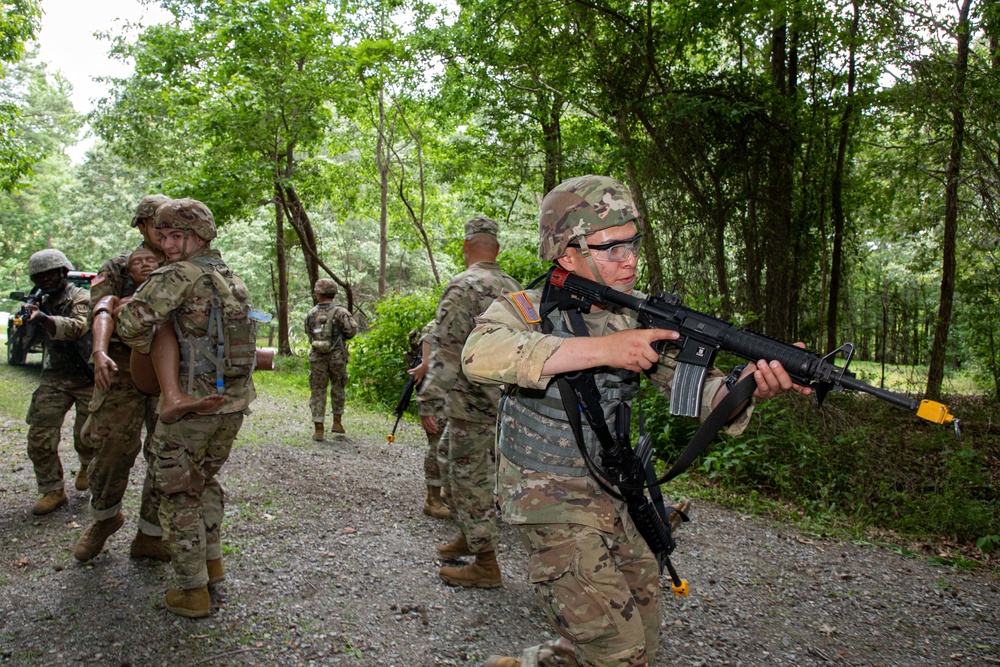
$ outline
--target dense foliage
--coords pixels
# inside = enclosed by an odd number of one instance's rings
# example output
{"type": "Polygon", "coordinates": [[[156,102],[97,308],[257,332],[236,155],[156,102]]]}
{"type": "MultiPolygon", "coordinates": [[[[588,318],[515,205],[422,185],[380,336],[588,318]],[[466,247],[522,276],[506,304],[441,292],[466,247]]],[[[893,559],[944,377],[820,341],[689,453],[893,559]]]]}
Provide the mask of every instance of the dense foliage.
{"type": "MultiPolygon", "coordinates": [[[[63,152],[81,126],[68,101],[66,84],[23,49],[37,27],[38,5],[32,0],[6,0],[0,27],[0,183],[13,191],[0,194],[0,281],[24,290],[26,257],[42,246],[62,247],[79,268],[94,269],[139,241],[126,226],[138,198],[152,191],[208,201],[222,231],[216,244],[249,284],[255,305],[277,315],[268,334],[284,355],[304,353],[301,326],[316,278],[330,274],[342,286],[340,300],[357,314],[365,330],[353,343],[353,397],[389,406],[402,383],[406,332],[429,319],[443,284],[463,267],[461,225],[471,215],[486,214],[501,222],[502,265],[525,284],[545,270],[537,258],[537,207],[544,193],[562,179],[586,173],[610,174],[629,184],[644,215],[640,286],[647,291],[676,287],[686,304],[778,337],[828,351],[850,340],[875,385],[908,376],[907,389],[938,396],[972,377],[971,394],[1000,395],[1000,20],[996,4],[984,0],[850,3],[735,2],[461,0],[457,3],[418,0],[158,0],[174,19],[114,36],[111,53],[134,64],[133,74],[116,81],[89,120],[101,140],[82,164],[71,165],[63,152]]],[[[732,445],[709,472],[759,480],[752,467],[788,456],[778,434],[788,418],[776,411],[766,432],[732,445]]],[[[795,455],[840,461],[825,439],[809,436],[794,443],[795,455]]],[[[761,489],[796,497],[796,474],[779,473],[761,489]]],[[[813,488],[854,489],[843,466],[813,488]]],[[[935,462],[963,475],[970,457],[957,451],[935,462]]],[[[852,427],[838,435],[844,448],[866,439],[852,427]]],[[[965,535],[968,529],[941,524],[939,529],[965,535]]]]}

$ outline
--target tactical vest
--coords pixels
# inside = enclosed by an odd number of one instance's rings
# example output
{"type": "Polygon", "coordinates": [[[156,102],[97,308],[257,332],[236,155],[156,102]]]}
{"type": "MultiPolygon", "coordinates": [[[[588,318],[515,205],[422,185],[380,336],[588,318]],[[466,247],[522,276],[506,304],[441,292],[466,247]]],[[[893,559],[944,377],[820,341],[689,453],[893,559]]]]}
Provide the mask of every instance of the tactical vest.
{"type": "Polygon", "coordinates": [[[184,335],[175,317],[174,326],[177,335],[180,355],[180,377],[188,376],[188,392],[192,390],[193,376],[216,371],[218,392],[223,394],[222,377],[241,378],[249,376],[254,370],[256,358],[256,340],[257,324],[249,316],[251,310],[248,291],[245,285],[220,258],[201,256],[187,260],[199,267],[211,278],[213,285],[213,300],[206,332],[203,336],[184,335]]]}
{"type": "MultiPolygon", "coordinates": [[[[502,398],[499,406],[500,420],[499,450],[516,465],[545,473],[582,477],[589,474],[586,464],[581,455],[563,405],[557,383],[553,381],[543,390],[518,387],[502,398]]],[[[608,372],[595,372],[595,379],[602,399],[601,404],[607,421],[613,432],[616,408],[621,401],[630,402],[638,390],[637,375],[621,369],[606,369],[608,372]]],[[[596,436],[584,419],[582,427],[586,449],[592,460],[599,463],[601,459],[601,447],[596,436]]],[[[552,335],[564,338],[573,337],[560,313],[556,311],[549,315],[553,328],[552,335]]]]}
{"type": "MultiPolygon", "coordinates": [[[[88,330],[86,334],[73,341],[53,340],[46,331],[46,352],[43,359],[43,371],[55,371],[70,375],[77,374],[88,375],[88,360],[92,351],[92,333],[88,330]]],[[[49,302],[50,294],[46,296],[39,305],[41,311],[48,315],[60,317],[70,317],[72,313],[74,297],[81,288],[70,284],[68,289],[63,292],[64,299],[55,307],[49,302]]]]}
{"type": "Polygon", "coordinates": [[[342,331],[337,326],[337,322],[334,316],[338,305],[331,302],[318,305],[310,326],[312,335],[311,350],[317,353],[324,354],[346,348],[342,331]]]}

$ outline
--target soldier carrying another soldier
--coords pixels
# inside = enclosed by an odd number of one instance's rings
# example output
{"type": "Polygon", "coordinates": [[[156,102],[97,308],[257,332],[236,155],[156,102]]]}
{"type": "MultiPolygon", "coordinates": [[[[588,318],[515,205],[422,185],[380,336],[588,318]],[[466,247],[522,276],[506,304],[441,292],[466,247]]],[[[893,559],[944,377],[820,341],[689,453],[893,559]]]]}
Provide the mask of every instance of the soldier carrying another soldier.
{"type": "Polygon", "coordinates": [[[91,515],[93,522],[77,542],[73,555],[79,560],[88,561],[100,553],[107,539],[123,525],[122,502],[132,467],[141,447],[147,466],[142,488],[137,533],[130,547],[130,557],[169,561],[169,552],[161,543],[162,531],[159,524],[157,503],[153,494],[148,446],[155,424],[156,399],[141,392],[134,382],[130,366],[130,348],[118,339],[114,332],[117,314],[107,300],[114,297],[119,308],[127,301],[150,273],[164,263],[160,234],[152,227],[156,208],[170,199],[164,195],[154,194],[141,198],[130,224],[141,233],[143,240],[131,253],[114,257],[106,262],[91,283],[90,320],[94,335],[93,352],[96,385],[87,432],[95,444],[96,454],[89,469],[91,490],[91,515]],[[147,436],[141,441],[141,431],[145,422],[147,436]]]}
{"type": "Polygon", "coordinates": [[[149,353],[158,326],[174,327],[180,347],[180,377],[186,394],[197,399],[219,393],[225,398],[217,412],[211,415],[193,414],[174,422],[158,421],[150,445],[155,491],[160,497],[159,518],[179,586],[166,592],[166,609],[185,617],[204,617],[210,615],[211,601],[208,585],[225,580],[220,532],[224,514],[224,492],[217,476],[225,463],[252,401],[256,398],[252,377],[255,360],[256,327],[251,319],[248,289],[209,244],[217,236],[213,215],[204,204],[191,198],[167,201],[157,209],[153,225],[162,235],[162,246],[168,264],[152,273],[121,312],[117,331],[122,340],[140,352],[149,353]]]}

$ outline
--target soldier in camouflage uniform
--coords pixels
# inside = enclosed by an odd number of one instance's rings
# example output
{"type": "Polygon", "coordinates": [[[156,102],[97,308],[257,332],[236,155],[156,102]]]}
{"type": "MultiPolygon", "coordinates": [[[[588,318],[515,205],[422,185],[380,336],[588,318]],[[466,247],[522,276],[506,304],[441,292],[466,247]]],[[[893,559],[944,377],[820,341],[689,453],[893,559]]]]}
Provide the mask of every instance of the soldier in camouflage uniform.
{"type": "Polygon", "coordinates": [[[153,495],[148,445],[155,425],[156,399],[141,392],[133,381],[130,366],[131,349],[114,335],[116,315],[107,305],[107,297],[128,300],[150,272],[163,264],[165,260],[160,244],[160,233],[152,226],[156,209],[170,199],[165,195],[155,194],[144,197],[137,206],[131,225],[142,234],[143,240],[131,253],[114,257],[106,262],[91,283],[90,320],[94,334],[93,353],[96,386],[87,431],[98,451],[89,468],[92,524],[78,541],[73,554],[78,560],[88,561],[100,553],[106,540],[124,524],[121,508],[131,469],[141,447],[147,464],[142,488],[137,533],[130,547],[130,557],[169,561],[170,553],[162,543],[157,504],[153,495]],[[146,427],[146,439],[140,440],[143,423],[146,427]]]}
{"type": "MultiPolygon", "coordinates": [[[[463,350],[464,371],[476,381],[513,387],[501,400],[498,481],[501,510],[505,521],[518,526],[529,557],[529,577],[559,639],[525,650],[521,659],[493,656],[484,664],[493,667],[549,665],[642,666],[653,662],[659,640],[659,573],[656,558],[636,529],[623,502],[605,493],[588,472],[566,414],[554,376],[567,372],[593,370],[606,415],[613,415],[618,402],[631,401],[638,387],[638,371],[645,371],[655,384],[668,392],[673,378],[676,348],[660,357],[651,345],[657,340],[678,338],[674,331],[638,329],[634,312],[596,307],[583,316],[588,336],[575,337],[567,316],[557,310],[547,316],[553,333],[542,333],[539,290],[503,295],[481,318],[463,350]]],[[[633,290],[640,238],[637,228],[639,215],[628,189],[608,177],[587,176],[564,181],[543,199],[539,222],[541,259],[555,261],[570,272],[627,293],[633,290]]],[[[739,377],[754,373],[759,384],[755,397],[766,398],[794,386],[781,365],[749,364],[739,377]]],[[[703,388],[703,419],[728,391],[725,376],[713,368],[703,388]]],[[[753,406],[749,403],[732,416],[726,432],[739,433],[746,425],[753,406]]],[[[583,419],[584,443],[594,460],[600,462],[600,447],[587,422],[583,419]]]]}
{"type": "MultiPolygon", "coordinates": [[[[428,446],[424,460],[424,470],[427,493],[422,512],[428,516],[441,519],[450,519],[452,515],[450,509],[444,501],[444,497],[450,498],[450,484],[448,480],[447,457],[447,439],[443,437],[441,425],[445,424],[447,419],[444,400],[437,399],[430,402],[425,408],[433,413],[435,426],[433,431],[426,431],[428,446]]],[[[405,363],[410,366],[418,353],[421,355],[421,363],[407,372],[415,377],[418,395],[429,366],[431,355],[431,338],[435,321],[432,319],[421,329],[414,328],[409,335],[411,350],[405,363]]]]}
{"type": "Polygon", "coordinates": [[[252,378],[256,330],[249,318],[250,307],[247,286],[230,270],[210,243],[216,234],[213,216],[205,205],[189,198],[168,201],[157,209],[154,224],[160,233],[167,264],[149,276],[120,314],[117,331],[122,341],[140,352],[149,353],[157,326],[173,326],[181,349],[180,375],[186,394],[199,398],[222,392],[225,399],[215,415],[191,414],[173,423],[158,421],[150,445],[154,490],[159,496],[159,518],[179,587],[166,592],[166,609],[185,617],[202,617],[210,615],[209,585],[225,580],[220,530],[224,514],[224,490],[216,477],[228,458],[232,446],[255,394],[252,378]],[[225,352],[220,349],[223,337],[225,352]]]}
{"type": "Polygon", "coordinates": [[[346,401],[347,367],[350,355],[345,341],[356,335],[359,326],[347,309],[332,302],[339,290],[335,281],[327,278],[317,280],[313,293],[317,303],[309,312],[305,320],[305,328],[310,344],[309,360],[310,364],[310,408],[315,428],[312,440],[320,441],[324,440],[324,428],[327,385],[330,389],[330,399],[333,416],[332,432],[340,434],[346,433],[342,421],[346,401]]]}
{"type": "Polygon", "coordinates": [[[417,400],[424,430],[431,433],[440,427],[434,414],[435,404],[446,399],[448,451],[448,469],[452,495],[452,513],[462,532],[454,541],[437,548],[441,557],[451,559],[474,554],[476,562],[460,567],[442,567],[438,573],[447,584],[469,587],[494,588],[502,584],[495,548],[498,539],[494,498],[495,476],[494,442],[499,388],[472,384],[461,369],[461,350],[478,317],[504,290],[518,290],[522,287],[495,263],[500,248],[496,237],[498,225],[493,219],[475,216],[465,224],[464,258],[468,268],[450,281],[439,302],[431,344],[431,359],[417,400]]]}
{"type": "Polygon", "coordinates": [[[27,307],[32,311],[27,322],[43,329],[45,351],[39,385],[33,395],[26,418],[29,429],[27,439],[27,453],[33,464],[38,490],[42,495],[31,510],[37,515],[47,514],[68,503],[63,483],[63,469],[58,452],[62,424],[69,409],[75,406],[74,445],[81,466],[74,485],[80,491],[88,489],[86,469],[94,454],[94,447],[82,429],[89,414],[88,406],[93,394],[93,378],[86,361],[90,340],[87,324],[88,291],[72,285],[65,276],[74,267],[60,250],[46,249],[34,253],[29,259],[28,267],[31,280],[44,293],[39,303],[27,307]]]}

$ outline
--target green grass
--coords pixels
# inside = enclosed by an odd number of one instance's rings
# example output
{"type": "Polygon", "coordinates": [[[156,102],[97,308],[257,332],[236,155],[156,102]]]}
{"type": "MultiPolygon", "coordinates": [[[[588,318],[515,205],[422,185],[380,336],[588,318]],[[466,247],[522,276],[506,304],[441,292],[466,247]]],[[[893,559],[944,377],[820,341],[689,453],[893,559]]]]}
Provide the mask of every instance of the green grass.
{"type": "MultiPolygon", "coordinates": [[[[927,365],[911,366],[885,364],[883,381],[883,365],[879,362],[861,361],[852,361],[849,368],[859,379],[872,385],[900,392],[922,394],[926,389],[928,370],[927,365]]],[[[966,371],[950,371],[945,374],[943,385],[943,393],[947,395],[964,395],[968,396],[982,394],[988,389],[980,386],[972,374],[966,371]]]]}

